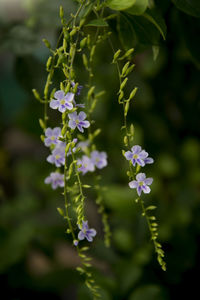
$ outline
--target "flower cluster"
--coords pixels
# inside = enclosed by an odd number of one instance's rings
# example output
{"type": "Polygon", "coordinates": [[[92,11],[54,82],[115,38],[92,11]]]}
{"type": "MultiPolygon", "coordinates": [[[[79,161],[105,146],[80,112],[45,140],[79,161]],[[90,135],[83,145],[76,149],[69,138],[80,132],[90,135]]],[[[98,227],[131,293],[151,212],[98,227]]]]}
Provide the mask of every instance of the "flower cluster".
{"type": "MultiPolygon", "coordinates": [[[[63,130],[59,127],[51,128],[50,127],[45,130],[44,144],[49,148],[51,152],[47,159],[48,162],[52,164],[57,168],[56,171],[51,173],[45,180],[45,184],[51,184],[52,188],[65,187],[66,173],[62,174],[62,169],[66,163],[66,158],[74,153],[76,155],[79,151],[88,152],[90,143],[88,140],[82,141],[78,143],[78,139],[74,138],[71,143],[72,143],[73,147],[67,147],[67,136],[63,130]]],[[[63,90],[59,90],[54,93],[54,97],[49,104],[52,109],[56,109],[61,113],[65,120],[65,127],[69,128],[70,135],[72,137],[77,128],[82,133],[84,133],[84,129],[90,127],[90,122],[86,120],[87,116],[85,112],[81,111],[77,113],[77,109],[84,107],[84,104],[76,104],[75,99],[75,94],[72,92],[65,93],[63,90]]],[[[77,160],[77,171],[83,173],[92,172],[96,169],[101,169],[107,165],[107,154],[96,150],[91,152],[89,156],[84,155],[77,160]]],[[[86,238],[89,242],[92,242],[93,238],[96,234],[96,230],[88,228],[88,221],[82,221],[82,226],[78,225],[80,231],[78,235],[78,239],[74,241],[74,245],[77,246],[79,241],[86,238]]],[[[82,86],[77,86],[77,95],[79,95],[82,88],[82,86]]],[[[75,88],[75,83],[71,81],[72,88],[75,88]]],[[[73,156],[71,160],[74,160],[73,156]]]]}
{"type": "MultiPolygon", "coordinates": [[[[144,150],[142,150],[141,146],[137,145],[136,145],[131,148],[131,151],[128,151],[124,153],[125,158],[130,161],[134,167],[137,165],[141,167],[143,167],[147,164],[150,164],[154,162],[153,158],[147,156],[150,155],[144,150]]],[[[153,181],[153,178],[146,178],[146,177],[145,173],[140,173],[136,175],[136,180],[129,182],[129,187],[132,188],[136,188],[138,196],[140,196],[143,190],[144,193],[150,193],[151,189],[150,189],[149,185],[151,185],[153,181]]]]}
{"type": "Polygon", "coordinates": [[[83,173],[83,175],[87,173],[88,172],[93,172],[95,169],[95,167],[99,169],[101,169],[107,166],[107,154],[104,152],[100,152],[95,150],[91,152],[90,157],[83,155],[81,159],[79,159],[77,163],[79,167],[78,168],[79,171],[83,173]]]}

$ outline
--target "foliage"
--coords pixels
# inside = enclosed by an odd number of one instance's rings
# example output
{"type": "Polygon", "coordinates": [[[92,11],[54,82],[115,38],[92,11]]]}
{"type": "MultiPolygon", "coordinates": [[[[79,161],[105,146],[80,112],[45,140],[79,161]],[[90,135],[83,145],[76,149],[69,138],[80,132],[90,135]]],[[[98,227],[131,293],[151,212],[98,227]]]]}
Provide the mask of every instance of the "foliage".
{"type": "MultiPolygon", "coordinates": [[[[134,122],[135,144],[143,144],[150,152],[155,159],[155,164],[149,171],[155,179],[152,191],[152,199],[144,198],[145,205],[157,205],[156,215],[159,225],[159,235],[166,253],[167,272],[162,273],[157,266],[145,221],[140,216],[140,208],[133,202],[137,197],[133,190],[129,189],[124,168],[125,161],[122,155],[119,159],[124,142],[119,140],[119,133],[123,117],[121,106],[117,104],[116,93],[118,86],[117,73],[112,62],[112,54],[104,42],[96,49],[95,62],[96,85],[99,91],[104,89],[108,92],[98,101],[94,115],[96,123],[102,124],[102,133],[95,139],[99,148],[104,146],[109,158],[109,163],[116,167],[114,172],[110,165],[102,174],[102,182],[106,187],[102,190],[100,199],[104,199],[104,211],[109,214],[109,222],[112,231],[111,248],[106,248],[100,240],[95,242],[89,255],[94,256],[94,278],[102,288],[100,292],[103,299],[169,299],[189,297],[191,289],[195,290],[198,285],[195,273],[199,266],[198,254],[199,224],[199,172],[198,111],[199,84],[198,80],[199,52],[194,33],[198,36],[199,18],[183,9],[173,1],[155,1],[154,8],[149,7],[140,15],[132,15],[127,11],[105,10],[106,17],[100,20],[98,25],[103,29],[108,24],[112,31],[112,37],[115,49],[135,47],[134,62],[136,66],[127,83],[127,92],[131,92],[130,81],[139,88],[131,105],[127,117],[128,124],[134,122]],[[157,20],[158,27],[153,22],[150,30],[150,22],[143,14],[157,10],[167,26],[167,33],[157,20]],[[147,36],[136,37],[136,33],[149,30],[147,36]],[[127,21],[134,30],[127,31],[122,29],[127,27],[127,21]],[[142,30],[140,24],[145,24],[146,29],[142,30]],[[153,60],[152,45],[156,61],[153,60]]],[[[6,290],[8,299],[44,297],[55,299],[68,298],[91,299],[78,275],[72,270],[79,265],[76,255],[71,249],[71,237],[63,234],[63,229],[66,225],[55,211],[55,207],[63,207],[63,196],[46,188],[42,182],[50,171],[49,165],[43,162],[48,154],[39,142],[40,127],[35,121],[41,114],[41,105],[32,99],[31,90],[34,86],[40,93],[45,82],[45,60],[49,53],[41,44],[41,37],[47,37],[54,49],[60,29],[58,12],[61,3],[67,18],[76,7],[75,3],[64,3],[52,1],[38,1],[34,8],[27,10],[28,18],[24,21],[8,19],[1,23],[1,52],[2,72],[0,89],[2,133],[0,156],[1,184],[0,239],[1,273],[2,293],[6,290]],[[21,38],[16,38],[17,28],[23,28],[21,38]],[[73,292],[77,289],[77,295],[73,292]]],[[[103,228],[94,205],[95,195],[88,189],[89,200],[86,214],[103,239],[103,228]]],[[[92,12],[88,19],[87,33],[93,34],[95,30],[96,16],[92,12]]],[[[80,61],[76,61],[75,66],[81,84],[85,79],[85,73],[80,71],[80,61]]],[[[55,83],[57,87],[61,79],[60,73],[55,71],[55,83]]],[[[58,122],[55,114],[51,113],[52,122],[58,122]]],[[[198,12],[198,2],[194,10],[198,12]]],[[[188,1],[182,1],[182,5],[188,1]]]]}

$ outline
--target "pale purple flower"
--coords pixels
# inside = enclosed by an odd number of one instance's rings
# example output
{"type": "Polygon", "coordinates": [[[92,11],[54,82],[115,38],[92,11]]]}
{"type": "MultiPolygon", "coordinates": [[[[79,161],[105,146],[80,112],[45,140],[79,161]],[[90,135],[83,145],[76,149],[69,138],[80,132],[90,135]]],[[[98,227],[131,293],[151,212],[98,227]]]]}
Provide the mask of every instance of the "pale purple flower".
{"type": "MultiPolygon", "coordinates": [[[[84,86],[78,85],[77,90],[77,95],[79,96],[83,87],[84,86]]],[[[74,88],[75,84],[74,82],[71,82],[72,87],[74,88]]]]}
{"type": "Polygon", "coordinates": [[[73,242],[74,246],[78,246],[79,241],[78,240],[74,240],[73,242]]]}
{"type": "Polygon", "coordinates": [[[64,175],[59,173],[60,172],[54,172],[50,173],[50,177],[49,175],[45,180],[46,185],[47,184],[51,184],[52,188],[55,189],[58,187],[64,187],[64,175]]]}
{"type": "Polygon", "coordinates": [[[60,166],[65,164],[65,150],[66,144],[64,142],[60,142],[52,152],[52,154],[47,157],[47,160],[48,162],[56,165],[56,167],[60,167],[60,166]]]}
{"type": "Polygon", "coordinates": [[[149,186],[147,185],[151,185],[153,181],[153,178],[146,178],[146,177],[145,173],[139,173],[138,175],[137,173],[136,180],[134,180],[130,182],[129,183],[129,187],[132,188],[136,188],[137,190],[138,195],[140,196],[142,191],[146,194],[150,193],[151,190],[149,186]]]}
{"type": "Polygon", "coordinates": [[[125,156],[127,160],[131,160],[131,161],[134,167],[136,164],[136,163],[141,166],[145,166],[145,164],[152,163],[155,161],[151,158],[149,157],[148,159],[148,153],[142,149],[139,145],[136,145],[131,148],[131,151],[129,151],[125,152],[125,156]]]}
{"type": "Polygon", "coordinates": [[[95,168],[94,164],[88,156],[84,155],[83,157],[82,155],[82,159],[78,159],[77,164],[78,166],[81,165],[78,169],[78,171],[82,172],[83,174],[83,175],[87,173],[88,171],[92,172],[96,169],[95,168]]]}
{"type": "Polygon", "coordinates": [[[96,234],[96,230],[91,228],[90,230],[88,226],[88,221],[82,221],[82,226],[78,225],[78,226],[80,230],[79,234],[78,235],[78,239],[81,240],[85,239],[85,238],[90,242],[94,241],[93,240],[93,238],[96,234]]]}
{"type": "Polygon", "coordinates": [[[58,139],[61,135],[61,129],[60,127],[56,127],[52,129],[51,128],[47,128],[45,131],[45,137],[44,141],[45,145],[46,146],[48,147],[52,145],[56,145],[59,141],[58,139]]]}
{"type": "Polygon", "coordinates": [[[64,91],[60,90],[57,90],[54,95],[55,99],[51,100],[50,105],[51,108],[53,109],[57,109],[62,113],[63,113],[67,110],[69,110],[73,109],[73,102],[72,104],[74,97],[74,93],[69,92],[65,95],[64,91]]]}
{"type": "Polygon", "coordinates": [[[80,132],[84,132],[83,126],[85,128],[88,128],[90,125],[89,121],[85,120],[86,116],[86,115],[82,110],[77,116],[77,112],[75,110],[75,112],[68,114],[68,115],[70,119],[68,124],[71,129],[75,129],[77,127],[80,132]]]}
{"type": "Polygon", "coordinates": [[[100,169],[101,169],[106,166],[107,166],[107,154],[105,152],[101,152],[94,150],[96,151],[92,151],[91,154],[91,160],[96,167],[100,169]]]}
{"type": "Polygon", "coordinates": [[[81,148],[82,151],[86,151],[86,150],[88,147],[90,142],[88,141],[90,140],[85,140],[87,141],[82,141],[77,144],[77,148],[81,148]]]}
{"type": "Polygon", "coordinates": [[[148,164],[152,164],[154,162],[153,158],[149,157],[145,158],[144,161],[145,165],[148,164]]]}

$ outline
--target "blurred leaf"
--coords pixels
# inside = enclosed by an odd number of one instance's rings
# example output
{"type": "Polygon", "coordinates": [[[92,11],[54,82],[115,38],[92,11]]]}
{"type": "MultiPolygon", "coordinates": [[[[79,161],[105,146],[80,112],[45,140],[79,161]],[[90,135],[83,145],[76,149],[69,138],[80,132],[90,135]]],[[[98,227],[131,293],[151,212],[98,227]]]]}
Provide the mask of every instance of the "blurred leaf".
{"type": "Polygon", "coordinates": [[[121,14],[118,19],[118,27],[119,37],[124,48],[127,50],[133,47],[135,47],[136,43],[137,43],[137,39],[136,34],[131,24],[131,23],[126,16],[121,14]]]}
{"type": "Polygon", "coordinates": [[[116,245],[119,249],[126,252],[131,250],[133,247],[133,238],[131,233],[126,230],[128,229],[118,228],[120,229],[116,229],[113,233],[113,238],[116,245]]]}
{"type": "Polygon", "coordinates": [[[152,46],[153,56],[153,60],[156,61],[159,54],[160,48],[159,46],[152,46]]]}
{"type": "Polygon", "coordinates": [[[138,287],[140,288],[135,289],[133,293],[131,295],[128,300],[162,300],[166,299],[164,296],[164,294],[161,287],[157,285],[145,285],[143,286],[138,287]]]}
{"type": "Polygon", "coordinates": [[[90,1],[88,5],[84,5],[83,9],[81,11],[79,16],[81,17],[79,18],[86,18],[92,10],[94,5],[94,0],[93,0],[91,1],[90,1]]]}
{"type": "Polygon", "coordinates": [[[32,223],[26,221],[26,222],[15,228],[7,236],[5,240],[1,241],[0,256],[0,272],[4,272],[7,268],[16,263],[24,256],[28,246],[35,234],[35,228],[32,223]]]}
{"type": "Polygon", "coordinates": [[[118,29],[120,38],[122,43],[125,48],[125,49],[133,47],[138,47],[138,48],[150,46],[159,44],[159,33],[155,27],[146,17],[142,16],[134,16],[123,13],[118,20],[118,29]]]}
{"type": "Polygon", "coordinates": [[[142,273],[142,269],[136,265],[131,262],[128,262],[126,265],[125,263],[121,266],[120,267],[120,288],[121,290],[123,295],[129,292],[130,288],[134,288],[133,287],[138,281],[141,277],[142,273]]]}
{"type": "Polygon", "coordinates": [[[32,30],[27,27],[23,25],[17,25],[13,27],[12,27],[9,32],[7,37],[6,37],[1,45],[1,48],[9,50],[17,54],[21,55],[28,54],[33,52],[36,46],[38,41],[38,37],[32,30]]]}
{"type": "Polygon", "coordinates": [[[136,0],[132,7],[128,8],[126,11],[128,13],[134,15],[139,15],[143,14],[146,9],[148,5],[148,0],[136,0]]]}
{"type": "Polygon", "coordinates": [[[133,214],[135,210],[135,206],[134,199],[136,199],[136,193],[133,191],[128,187],[121,186],[117,185],[110,185],[104,195],[105,199],[105,202],[106,206],[116,211],[120,212],[120,214],[125,213],[131,215],[133,214]]]}
{"type": "Polygon", "coordinates": [[[181,150],[182,156],[184,159],[186,161],[191,164],[192,163],[197,164],[198,166],[198,162],[200,158],[199,154],[200,152],[200,146],[199,141],[193,138],[190,138],[186,140],[183,143],[181,150]]]}
{"type": "Polygon", "coordinates": [[[155,25],[155,26],[158,30],[162,36],[164,40],[166,39],[166,35],[167,29],[165,22],[165,21],[161,15],[158,10],[154,9],[147,9],[147,11],[142,15],[153,24],[155,25]]]}
{"type": "Polygon", "coordinates": [[[120,0],[108,0],[106,4],[107,4],[107,6],[114,10],[124,10],[132,6],[137,1],[135,0],[122,0],[124,1],[120,0]]]}
{"type": "Polygon", "coordinates": [[[194,36],[200,36],[200,19],[195,19],[190,17],[186,15],[181,14],[179,18],[180,24],[181,25],[180,27],[181,33],[188,51],[191,56],[192,60],[196,63],[199,68],[200,66],[200,43],[196,43],[198,42],[194,39],[194,36]]]}
{"type": "Polygon", "coordinates": [[[100,27],[104,27],[108,26],[108,24],[104,19],[98,18],[100,19],[95,19],[90,21],[90,22],[85,25],[86,26],[91,26],[100,27]]]}
{"type": "Polygon", "coordinates": [[[196,17],[200,18],[200,1],[198,0],[172,0],[176,7],[185,13],[190,15],[196,17]]]}
{"type": "Polygon", "coordinates": [[[172,155],[165,153],[167,154],[162,153],[159,158],[157,164],[158,162],[158,168],[163,175],[166,176],[171,177],[177,175],[177,174],[179,170],[179,166],[178,162],[175,157],[171,156],[172,155]]]}
{"type": "Polygon", "coordinates": [[[1,120],[4,120],[6,124],[7,123],[14,119],[20,111],[24,109],[24,108],[27,104],[27,95],[23,88],[19,85],[16,79],[12,73],[10,74],[4,74],[4,76],[1,80],[0,90],[1,106],[2,111],[1,116],[1,120]],[[10,98],[13,101],[9,101],[10,98]]]}

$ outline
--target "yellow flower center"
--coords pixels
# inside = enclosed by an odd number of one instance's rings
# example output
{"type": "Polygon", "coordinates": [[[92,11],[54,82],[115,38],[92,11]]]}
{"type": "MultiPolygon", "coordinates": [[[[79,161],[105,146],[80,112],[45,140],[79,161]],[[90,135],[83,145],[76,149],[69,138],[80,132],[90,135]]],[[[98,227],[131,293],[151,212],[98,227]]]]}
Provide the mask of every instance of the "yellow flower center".
{"type": "Polygon", "coordinates": [[[79,124],[79,120],[76,120],[75,123],[78,124],[79,124]]]}
{"type": "Polygon", "coordinates": [[[60,157],[60,155],[56,155],[55,158],[58,160],[60,157]]]}
{"type": "Polygon", "coordinates": [[[52,136],[51,139],[53,142],[55,140],[55,136],[52,136]]]}
{"type": "Polygon", "coordinates": [[[65,103],[65,99],[62,99],[60,102],[61,105],[64,105],[65,103]]]}
{"type": "Polygon", "coordinates": [[[137,153],[136,155],[135,153],[133,156],[134,159],[137,159],[138,157],[137,153]]]}
{"type": "Polygon", "coordinates": [[[144,182],[142,180],[140,183],[139,181],[139,186],[143,186],[144,182]]]}

